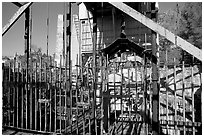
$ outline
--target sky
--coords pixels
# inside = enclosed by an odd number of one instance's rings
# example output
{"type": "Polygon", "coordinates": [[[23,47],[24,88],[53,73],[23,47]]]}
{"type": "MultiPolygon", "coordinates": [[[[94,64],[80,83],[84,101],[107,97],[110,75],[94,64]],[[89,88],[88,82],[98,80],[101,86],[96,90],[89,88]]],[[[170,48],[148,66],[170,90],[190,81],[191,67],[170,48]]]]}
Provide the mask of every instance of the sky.
{"type": "MultiPolygon", "coordinates": [[[[33,3],[32,8],[32,18],[33,22],[32,29],[32,45],[34,45],[42,48],[43,52],[46,52],[47,28],[46,20],[48,16],[48,4],[45,2],[42,2],[38,3],[33,3]]],[[[23,14],[19,19],[2,38],[2,55],[5,56],[3,55],[13,56],[16,52],[19,54],[23,54],[24,52],[24,22],[25,18],[23,14]]],[[[62,2],[57,3],[55,2],[49,2],[49,51],[52,55],[55,51],[56,40],[57,24],[57,15],[59,14],[63,14],[63,10],[64,6],[62,2]]],[[[3,2],[2,5],[2,29],[4,25],[5,25],[18,9],[19,8],[15,5],[11,3],[3,2]]]]}
{"type": "MultiPolygon", "coordinates": [[[[33,21],[32,32],[32,39],[31,43],[36,46],[42,48],[43,53],[46,53],[46,45],[47,29],[46,20],[48,16],[48,3],[44,2],[34,2],[32,6],[32,17],[33,21]]],[[[19,54],[23,54],[24,52],[24,15],[22,15],[19,19],[2,38],[2,56],[13,56],[16,52],[19,54]]],[[[56,47],[56,43],[57,21],[57,15],[59,14],[63,14],[63,3],[61,2],[49,2],[49,17],[50,21],[49,28],[49,52],[50,54],[54,54],[56,47]]],[[[4,25],[5,25],[18,9],[19,8],[15,5],[9,2],[3,2],[2,5],[2,29],[4,25]]],[[[158,12],[164,12],[175,7],[176,7],[176,2],[159,2],[160,11],[158,12]]],[[[73,6],[73,14],[77,13],[77,6],[73,6]]],[[[77,35],[73,35],[74,38],[77,35]]]]}

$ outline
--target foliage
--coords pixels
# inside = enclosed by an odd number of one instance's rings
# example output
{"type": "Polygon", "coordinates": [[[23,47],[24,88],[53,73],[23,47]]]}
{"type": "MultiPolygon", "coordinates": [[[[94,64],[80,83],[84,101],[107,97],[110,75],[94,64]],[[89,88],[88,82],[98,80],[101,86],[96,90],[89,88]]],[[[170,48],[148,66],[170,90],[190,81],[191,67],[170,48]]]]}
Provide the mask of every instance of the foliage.
{"type": "MultiPolygon", "coordinates": [[[[177,22],[179,22],[178,18],[180,18],[178,12],[177,14],[176,9],[172,10],[168,10],[167,12],[163,13],[159,13],[158,18],[158,23],[173,33],[177,35],[178,33],[179,27],[179,23],[177,22]]],[[[160,46],[165,49],[171,45],[173,45],[173,43],[172,43],[165,38],[166,37],[160,36],[159,38],[160,46]]]]}
{"type": "MultiPolygon", "coordinates": [[[[43,54],[41,48],[37,48],[36,46],[31,46],[31,52],[29,56],[29,68],[34,68],[37,63],[37,67],[41,66],[40,65],[40,60],[42,60],[42,65],[46,65],[44,64],[51,65],[49,64],[52,60],[53,63],[53,57],[49,56],[47,58],[47,56],[44,52],[43,54]]],[[[4,65],[5,66],[9,66],[9,65],[13,66],[14,64],[14,62],[16,62],[20,63],[21,68],[26,69],[27,67],[27,55],[25,54],[23,55],[17,55],[12,59],[6,61],[4,65]]],[[[17,66],[17,63],[16,64],[17,66]]]]}
{"type": "Polygon", "coordinates": [[[186,4],[182,7],[181,8],[181,16],[179,26],[180,30],[179,31],[179,36],[180,36],[185,39],[192,44],[199,48],[202,48],[202,3],[200,2],[190,2],[188,3],[184,3],[186,4]]]}
{"type": "MultiPolygon", "coordinates": [[[[191,3],[186,3],[182,6],[179,6],[172,10],[169,10],[165,13],[160,13],[158,16],[158,23],[173,33],[181,37],[189,42],[199,48],[202,48],[202,3],[196,2],[189,2],[191,3]]],[[[186,53],[186,52],[182,52],[181,48],[176,48],[180,51],[176,52],[174,48],[172,48],[173,43],[172,43],[165,38],[161,36],[160,37],[159,41],[160,43],[160,50],[169,50],[167,51],[171,53],[168,55],[171,55],[180,61],[182,61],[182,57],[183,53],[184,53],[184,59],[185,63],[189,63],[188,64],[192,62],[192,59],[191,55],[186,53]]],[[[162,55],[160,56],[161,60],[166,57],[162,55]]],[[[173,60],[170,60],[171,64],[173,60]]]]}

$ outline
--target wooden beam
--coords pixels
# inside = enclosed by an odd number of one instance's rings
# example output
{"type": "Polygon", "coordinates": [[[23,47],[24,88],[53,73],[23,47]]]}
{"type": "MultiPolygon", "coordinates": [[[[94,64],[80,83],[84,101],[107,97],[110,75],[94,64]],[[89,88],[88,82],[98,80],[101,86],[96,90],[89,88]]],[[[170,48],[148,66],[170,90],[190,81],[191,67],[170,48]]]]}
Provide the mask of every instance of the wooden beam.
{"type": "Polygon", "coordinates": [[[196,47],[190,43],[178,36],[174,34],[157,23],[153,21],[137,11],[127,5],[123,3],[115,2],[108,2],[112,5],[119,9],[133,18],[149,28],[154,31],[163,36],[176,45],[180,47],[184,50],[192,55],[201,61],[202,61],[202,50],[196,47]]]}
{"type": "Polygon", "coordinates": [[[13,25],[21,16],[27,8],[31,6],[33,2],[30,2],[26,4],[19,8],[18,10],[9,21],[3,28],[2,35],[3,36],[13,25]]]}
{"type": "Polygon", "coordinates": [[[19,7],[23,6],[21,3],[17,2],[11,2],[14,4],[19,7]]]}

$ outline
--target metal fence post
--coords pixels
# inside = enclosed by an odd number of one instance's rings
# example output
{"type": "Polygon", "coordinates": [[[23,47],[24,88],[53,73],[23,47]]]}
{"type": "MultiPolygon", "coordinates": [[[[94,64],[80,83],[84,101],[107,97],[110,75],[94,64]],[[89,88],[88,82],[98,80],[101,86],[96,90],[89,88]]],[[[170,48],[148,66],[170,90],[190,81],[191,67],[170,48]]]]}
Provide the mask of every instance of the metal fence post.
{"type": "MultiPolygon", "coordinates": [[[[152,126],[153,134],[160,134],[159,123],[159,91],[158,87],[159,89],[158,82],[158,72],[157,63],[152,63],[152,78],[153,94],[152,98],[153,104],[153,124],[152,126]]],[[[152,31],[152,53],[155,57],[157,53],[157,52],[156,35],[158,34],[154,31],[152,31]]],[[[151,14],[151,17],[153,21],[157,21],[157,12],[151,14]]],[[[153,10],[155,10],[155,3],[151,3],[153,4],[154,4],[152,11],[153,10]]]]}
{"type": "Polygon", "coordinates": [[[94,7],[93,16],[93,106],[92,104],[93,110],[92,108],[93,112],[94,126],[95,127],[94,131],[95,129],[95,134],[97,134],[97,129],[96,114],[96,95],[97,83],[96,85],[97,80],[96,77],[97,79],[96,74],[96,55],[97,39],[97,14],[96,9],[97,11],[96,7],[94,7]]]}

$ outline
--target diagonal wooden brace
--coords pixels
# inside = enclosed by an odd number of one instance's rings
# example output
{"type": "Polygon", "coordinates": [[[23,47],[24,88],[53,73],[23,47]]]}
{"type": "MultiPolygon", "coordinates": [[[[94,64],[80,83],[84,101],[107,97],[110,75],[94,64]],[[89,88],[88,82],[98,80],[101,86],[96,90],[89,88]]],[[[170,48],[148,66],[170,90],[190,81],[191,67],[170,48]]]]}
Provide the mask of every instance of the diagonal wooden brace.
{"type": "Polygon", "coordinates": [[[26,4],[19,8],[18,10],[9,21],[3,28],[2,31],[2,37],[13,25],[21,16],[25,11],[27,8],[31,6],[33,2],[30,2],[26,4]]]}

